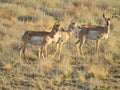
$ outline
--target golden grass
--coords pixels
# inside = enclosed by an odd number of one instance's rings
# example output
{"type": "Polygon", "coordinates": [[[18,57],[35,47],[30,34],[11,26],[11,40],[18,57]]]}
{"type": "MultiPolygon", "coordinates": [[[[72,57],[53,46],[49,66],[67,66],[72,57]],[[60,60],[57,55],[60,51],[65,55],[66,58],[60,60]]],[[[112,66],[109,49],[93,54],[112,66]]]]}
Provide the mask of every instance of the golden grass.
{"type": "Polygon", "coordinates": [[[98,78],[105,79],[106,78],[108,74],[108,70],[107,70],[104,68],[98,65],[92,65],[88,71],[88,73],[92,73],[95,77],[100,77],[98,78]]]}
{"type": "Polygon", "coordinates": [[[4,67],[4,69],[8,70],[12,70],[13,66],[10,64],[5,64],[4,67]]]}
{"type": "Polygon", "coordinates": [[[78,79],[78,81],[84,83],[86,81],[85,76],[84,74],[81,74],[78,79]]]}
{"type": "MultiPolygon", "coordinates": [[[[38,60],[38,56],[34,55],[37,50],[37,47],[32,47],[28,48],[27,59],[33,63],[21,65],[19,61],[19,49],[22,44],[20,37],[22,32],[28,30],[50,30],[55,22],[56,18],[62,19],[61,26],[63,28],[67,28],[71,18],[78,17],[78,25],[90,23],[93,24],[97,24],[104,25],[102,17],[103,11],[108,17],[113,13],[119,13],[119,7],[120,5],[119,0],[114,1],[110,0],[107,2],[103,0],[90,1],[88,0],[60,0],[33,0],[35,1],[29,0],[14,0],[11,3],[7,0],[8,2],[2,0],[3,2],[0,1],[0,89],[19,90],[23,89],[38,90],[38,89],[43,90],[72,90],[94,90],[100,90],[109,89],[113,90],[119,87],[119,79],[114,77],[114,75],[118,75],[117,71],[119,71],[118,67],[120,58],[119,54],[120,50],[120,29],[119,31],[120,26],[119,20],[115,19],[111,21],[113,28],[110,33],[108,40],[102,41],[100,48],[101,52],[100,56],[96,57],[91,52],[88,47],[84,47],[86,59],[84,60],[76,55],[75,45],[76,39],[73,34],[67,43],[63,47],[62,51],[61,60],[58,60],[58,57],[53,58],[52,56],[56,49],[56,44],[51,44],[48,48],[49,53],[47,61],[42,60],[38,60]],[[25,16],[23,15],[34,16],[38,17],[38,20],[34,22],[30,21],[25,23],[17,20],[17,16],[25,16]],[[110,68],[116,68],[115,69],[110,68]]],[[[90,48],[94,49],[95,44],[90,48]]],[[[24,58],[23,61],[24,63],[24,58]]]]}

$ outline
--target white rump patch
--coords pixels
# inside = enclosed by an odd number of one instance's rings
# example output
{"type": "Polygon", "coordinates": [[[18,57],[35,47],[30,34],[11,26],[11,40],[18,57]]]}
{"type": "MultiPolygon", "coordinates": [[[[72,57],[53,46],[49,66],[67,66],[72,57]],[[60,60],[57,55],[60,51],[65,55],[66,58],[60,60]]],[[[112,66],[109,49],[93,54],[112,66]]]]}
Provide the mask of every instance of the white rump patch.
{"type": "MultiPolygon", "coordinates": [[[[88,35],[88,39],[96,40],[99,34],[99,31],[89,31],[88,35]]],[[[104,34],[101,38],[102,39],[107,39],[108,38],[108,34],[104,34]]]]}
{"type": "Polygon", "coordinates": [[[31,37],[31,39],[30,44],[37,45],[43,44],[42,43],[44,38],[42,37],[35,36],[31,37]]]}

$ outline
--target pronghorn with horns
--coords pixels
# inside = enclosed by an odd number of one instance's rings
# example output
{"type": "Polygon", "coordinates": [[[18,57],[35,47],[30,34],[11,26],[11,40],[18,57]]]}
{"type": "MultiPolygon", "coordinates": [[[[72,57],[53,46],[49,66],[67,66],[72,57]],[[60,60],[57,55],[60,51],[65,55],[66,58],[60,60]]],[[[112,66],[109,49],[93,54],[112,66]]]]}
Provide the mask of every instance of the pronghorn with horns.
{"type": "Polygon", "coordinates": [[[96,54],[98,55],[100,44],[100,40],[103,39],[107,39],[109,35],[110,31],[110,23],[111,19],[115,16],[109,17],[111,18],[107,18],[106,19],[105,14],[103,14],[103,17],[106,23],[105,26],[90,25],[86,26],[88,25],[79,27],[80,30],[78,36],[79,40],[76,42],[76,46],[78,54],[80,55],[81,53],[82,57],[84,57],[83,50],[82,48],[84,43],[85,43],[86,39],[95,40],[96,40],[96,54]],[[79,48],[79,42],[80,44],[80,51],[79,48]]]}
{"type": "Polygon", "coordinates": [[[25,59],[26,59],[25,52],[26,48],[28,45],[29,44],[33,45],[40,46],[38,56],[39,56],[39,60],[41,56],[44,60],[47,55],[47,49],[48,45],[52,43],[53,42],[59,41],[57,40],[61,37],[58,32],[59,32],[60,21],[56,21],[55,24],[54,24],[51,32],[41,31],[25,31],[22,36],[22,40],[24,45],[21,47],[20,52],[20,61],[21,59],[22,52],[23,54],[25,59]]]}
{"type": "Polygon", "coordinates": [[[57,43],[57,48],[55,53],[54,56],[55,57],[58,52],[58,57],[60,60],[62,48],[64,43],[68,41],[73,32],[74,28],[75,30],[76,19],[74,19],[76,18],[72,19],[69,25],[67,30],[65,30],[62,28],[59,33],[60,33],[61,37],[57,43]]]}

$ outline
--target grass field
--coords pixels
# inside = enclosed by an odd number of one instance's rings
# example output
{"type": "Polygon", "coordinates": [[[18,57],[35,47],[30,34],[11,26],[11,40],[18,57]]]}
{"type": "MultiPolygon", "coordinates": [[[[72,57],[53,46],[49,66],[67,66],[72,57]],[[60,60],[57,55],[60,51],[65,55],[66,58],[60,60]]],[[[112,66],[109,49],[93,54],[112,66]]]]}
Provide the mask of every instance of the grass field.
{"type": "Polygon", "coordinates": [[[32,30],[44,30],[42,29],[48,30],[52,28],[52,26],[57,18],[62,20],[61,27],[68,29],[67,28],[69,23],[72,18],[77,17],[78,19],[77,24],[80,25],[85,24],[104,25],[105,23],[102,16],[104,12],[107,17],[112,16],[112,14],[117,14],[120,18],[120,0],[62,0],[0,0],[0,90],[120,90],[120,19],[118,18],[112,20],[111,25],[111,30],[108,39],[101,41],[100,51],[100,55],[96,57],[94,53],[95,51],[95,41],[89,42],[91,43],[91,47],[84,45],[83,49],[85,54],[85,59],[78,57],[76,52],[75,43],[78,40],[74,37],[74,33],[70,38],[69,41],[64,44],[62,51],[62,56],[60,61],[57,57],[53,58],[53,55],[56,49],[56,43],[51,44],[48,48],[48,53],[49,53],[47,61],[39,60],[36,54],[38,51],[38,47],[32,46],[28,48],[27,53],[27,59],[32,63],[27,64],[24,59],[22,60],[24,64],[21,64],[19,58],[19,48],[21,47],[22,43],[21,39],[21,35],[23,31],[32,30]]]}

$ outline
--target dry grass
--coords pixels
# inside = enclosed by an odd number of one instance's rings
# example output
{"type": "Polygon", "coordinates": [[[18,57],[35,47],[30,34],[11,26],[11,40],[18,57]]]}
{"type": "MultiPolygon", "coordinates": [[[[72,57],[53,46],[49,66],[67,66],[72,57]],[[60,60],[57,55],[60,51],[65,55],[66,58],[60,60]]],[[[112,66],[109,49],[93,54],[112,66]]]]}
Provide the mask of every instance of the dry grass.
{"type": "Polygon", "coordinates": [[[88,70],[88,73],[92,73],[96,78],[96,76],[102,79],[105,79],[106,78],[108,74],[108,70],[107,70],[104,68],[98,65],[97,67],[97,65],[93,66],[93,64],[90,68],[90,70],[88,70]]]}
{"type": "Polygon", "coordinates": [[[36,54],[38,47],[29,47],[27,51],[27,59],[32,63],[28,64],[24,62],[26,61],[23,58],[23,64],[20,63],[19,58],[19,49],[22,43],[20,38],[23,31],[30,30],[51,30],[53,24],[57,18],[62,20],[62,25],[60,27],[67,28],[71,18],[76,17],[78,18],[78,25],[90,23],[95,24],[103,25],[104,23],[102,16],[103,11],[108,17],[113,13],[120,15],[120,1],[118,0],[113,1],[111,0],[106,1],[104,0],[89,1],[89,0],[50,0],[33,0],[35,1],[29,0],[0,0],[0,90],[119,90],[120,80],[120,66],[119,68],[120,62],[120,29],[119,31],[120,25],[120,21],[113,18],[111,27],[112,27],[108,40],[101,41],[100,52],[100,56],[97,57],[93,54],[95,50],[95,43],[92,43],[92,47],[84,46],[85,56],[87,58],[83,59],[77,56],[77,51],[76,53],[75,46],[76,39],[73,34],[70,39],[63,47],[61,60],[58,60],[57,56],[53,59],[53,54],[56,49],[56,44],[51,44],[48,48],[49,53],[47,61],[39,60],[36,54]],[[20,16],[28,16],[37,17],[37,20],[35,22],[31,21],[23,22],[16,18],[20,16]]]}

